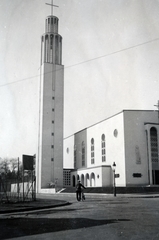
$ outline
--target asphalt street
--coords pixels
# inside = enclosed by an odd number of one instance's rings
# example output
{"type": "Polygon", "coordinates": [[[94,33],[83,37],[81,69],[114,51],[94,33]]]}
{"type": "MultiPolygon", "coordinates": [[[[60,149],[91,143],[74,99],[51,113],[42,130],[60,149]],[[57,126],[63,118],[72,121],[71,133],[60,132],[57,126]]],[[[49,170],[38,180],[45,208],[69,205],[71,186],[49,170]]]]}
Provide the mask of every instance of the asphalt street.
{"type": "MultiPolygon", "coordinates": [[[[119,240],[117,239],[127,240],[144,239],[159,240],[159,229],[158,225],[159,221],[159,197],[146,196],[134,196],[122,195],[115,197],[111,195],[86,195],[86,201],[82,202],[77,202],[74,194],[67,194],[63,195],[57,194],[59,195],[48,195],[47,198],[54,198],[69,201],[70,205],[63,206],[50,209],[46,209],[27,212],[4,214],[0,214],[0,239],[53,239],[57,240],[74,239],[88,239],[98,239],[119,240]]],[[[41,199],[47,196],[41,195],[41,199]]]]}

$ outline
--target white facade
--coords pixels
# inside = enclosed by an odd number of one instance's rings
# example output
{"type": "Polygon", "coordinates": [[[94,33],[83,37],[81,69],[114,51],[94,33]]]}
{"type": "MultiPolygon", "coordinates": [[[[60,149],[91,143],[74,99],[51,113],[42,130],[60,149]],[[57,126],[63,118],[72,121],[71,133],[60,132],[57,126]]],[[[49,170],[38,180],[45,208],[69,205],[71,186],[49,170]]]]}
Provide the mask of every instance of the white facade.
{"type": "Polygon", "coordinates": [[[65,169],[69,168],[68,169],[74,168],[74,135],[73,135],[69,137],[64,141],[64,152],[65,160],[63,164],[63,168],[65,169]]]}
{"type": "MultiPolygon", "coordinates": [[[[69,168],[72,169],[71,174],[71,187],[76,184],[77,179],[79,179],[87,186],[93,187],[112,186],[114,177],[112,169],[114,161],[116,165],[115,174],[119,174],[118,175],[115,181],[117,186],[137,186],[153,184],[159,184],[159,171],[158,154],[156,159],[152,159],[154,154],[158,153],[158,144],[159,134],[158,115],[156,111],[125,110],[117,114],[86,129],[77,133],[73,136],[64,140],[64,162],[69,159],[69,168]],[[153,149],[153,144],[157,144],[157,148],[153,149]]],[[[67,168],[65,164],[65,168],[67,168]]]]}

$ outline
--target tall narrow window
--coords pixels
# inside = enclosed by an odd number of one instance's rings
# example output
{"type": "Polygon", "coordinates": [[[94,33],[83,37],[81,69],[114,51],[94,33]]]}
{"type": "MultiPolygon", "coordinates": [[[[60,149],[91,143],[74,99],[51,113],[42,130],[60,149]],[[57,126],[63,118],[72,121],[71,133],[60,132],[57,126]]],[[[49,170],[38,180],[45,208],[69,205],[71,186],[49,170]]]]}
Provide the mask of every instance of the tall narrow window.
{"type": "Polygon", "coordinates": [[[77,153],[76,145],[74,145],[74,168],[76,168],[76,165],[77,153]]]}
{"type": "Polygon", "coordinates": [[[46,35],[45,38],[45,62],[48,62],[48,35],[46,35]]]}
{"type": "Polygon", "coordinates": [[[95,162],[94,149],[94,139],[92,137],[91,142],[91,164],[94,164],[95,162]]]}
{"type": "Polygon", "coordinates": [[[106,146],[105,141],[105,136],[106,135],[102,134],[101,139],[101,144],[102,158],[102,162],[105,162],[106,160],[106,155],[105,144],[106,146]]]}
{"type": "Polygon", "coordinates": [[[82,166],[85,166],[85,144],[83,140],[82,145],[82,166]]]}
{"type": "Polygon", "coordinates": [[[50,35],[50,61],[52,64],[53,60],[53,35],[50,35]]]}
{"type": "Polygon", "coordinates": [[[157,131],[155,127],[153,127],[150,129],[150,133],[151,149],[151,161],[155,163],[158,162],[158,144],[157,131]]]}

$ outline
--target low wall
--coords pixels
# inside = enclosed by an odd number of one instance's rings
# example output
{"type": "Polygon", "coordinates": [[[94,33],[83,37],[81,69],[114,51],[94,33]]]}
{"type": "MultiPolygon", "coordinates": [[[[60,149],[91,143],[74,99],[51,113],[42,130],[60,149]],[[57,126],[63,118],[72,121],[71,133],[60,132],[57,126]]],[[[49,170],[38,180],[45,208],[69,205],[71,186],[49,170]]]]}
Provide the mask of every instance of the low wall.
{"type": "Polygon", "coordinates": [[[39,192],[40,193],[46,194],[45,193],[47,194],[51,194],[56,193],[56,189],[54,188],[50,188],[46,189],[40,189],[39,192]]]}
{"type": "MultiPolygon", "coordinates": [[[[30,182],[25,182],[24,185],[24,192],[28,192],[28,190],[32,191],[32,183],[30,182]]],[[[18,184],[11,184],[11,192],[13,193],[17,193],[18,191],[18,184]]],[[[22,193],[23,191],[23,183],[19,183],[19,192],[22,193]]]]}

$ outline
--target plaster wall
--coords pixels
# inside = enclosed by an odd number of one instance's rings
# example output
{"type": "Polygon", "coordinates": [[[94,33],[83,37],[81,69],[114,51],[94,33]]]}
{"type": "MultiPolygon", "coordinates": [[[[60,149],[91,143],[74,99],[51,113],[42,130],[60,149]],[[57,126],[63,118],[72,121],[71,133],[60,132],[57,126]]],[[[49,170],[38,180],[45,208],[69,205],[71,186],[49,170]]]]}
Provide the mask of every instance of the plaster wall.
{"type": "Polygon", "coordinates": [[[63,66],[59,65],[55,65],[48,63],[44,63],[42,67],[43,74],[41,78],[41,107],[40,114],[41,118],[40,125],[40,130],[39,153],[39,158],[40,166],[39,170],[41,171],[41,184],[39,184],[39,188],[47,188],[49,182],[54,182],[56,178],[59,187],[63,185],[63,85],[64,73],[63,66]]]}
{"type": "Polygon", "coordinates": [[[102,185],[100,186],[108,187],[106,186],[111,186],[113,182],[112,179],[113,179],[111,166],[104,166],[102,169],[102,185]]]}
{"type": "MultiPolygon", "coordinates": [[[[98,166],[100,167],[96,167],[84,169],[78,169],[76,173],[76,171],[71,172],[71,179],[73,179],[73,174],[77,180],[77,176],[78,174],[79,178],[86,187],[95,187],[110,186],[111,184],[111,167],[109,166],[98,166]],[[83,181],[82,179],[84,179],[84,183],[83,181]]],[[[77,184],[77,181],[76,182],[77,184]]]]}
{"type": "Polygon", "coordinates": [[[124,129],[125,135],[125,152],[126,174],[126,180],[127,186],[132,185],[145,185],[149,184],[149,180],[148,171],[149,167],[148,160],[148,154],[146,134],[144,123],[147,122],[157,122],[157,113],[153,111],[132,111],[128,110],[130,111],[124,111],[124,123],[125,131],[124,129]],[[133,177],[134,172],[135,174],[140,172],[141,176],[142,177],[133,177]]]}
{"type": "Polygon", "coordinates": [[[73,135],[65,139],[64,140],[64,157],[63,168],[66,169],[73,169],[74,167],[74,135],[73,135]]]}
{"type": "Polygon", "coordinates": [[[83,168],[87,167],[87,130],[85,129],[79,132],[75,133],[75,138],[76,154],[76,168],[83,168]],[[82,142],[84,143],[85,149],[85,155],[84,153],[85,159],[85,163],[86,164],[82,165],[82,142]]]}
{"type": "Polygon", "coordinates": [[[112,166],[114,161],[116,164],[116,171],[120,176],[120,177],[116,179],[116,182],[117,186],[125,186],[126,184],[125,167],[125,156],[124,139],[123,112],[120,113],[93,126],[87,129],[87,147],[88,151],[87,152],[87,166],[90,167],[104,165],[109,166],[107,165],[112,166]],[[105,134],[106,144],[106,161],[102,163],[101,139],[102,133],[103,134],[105,134]],[[91,165],[91,138],[94,138],[95,154],[95,163],[91,165]]]}

